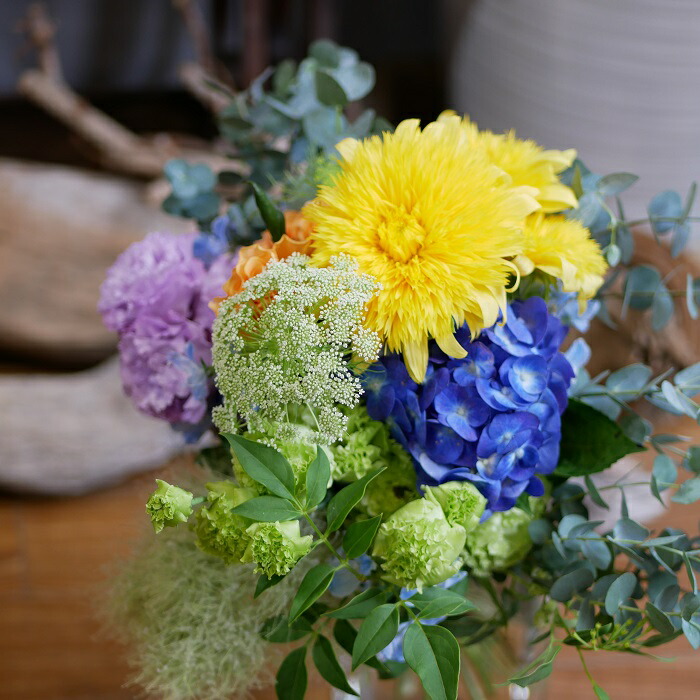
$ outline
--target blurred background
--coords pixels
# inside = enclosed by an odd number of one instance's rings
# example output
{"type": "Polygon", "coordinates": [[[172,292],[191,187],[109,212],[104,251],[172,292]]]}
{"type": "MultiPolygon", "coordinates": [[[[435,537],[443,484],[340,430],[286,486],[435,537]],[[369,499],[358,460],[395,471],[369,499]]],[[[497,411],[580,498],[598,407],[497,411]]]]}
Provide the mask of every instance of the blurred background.
{"type": "MultiPolygon", "coordinates": [[[[182,443],[166,426],[137,414],[122,395],[114,357],[116,339],[103,328],[96,307],[101,279],[119,252],[151,230],[188,231],[191,226],[160,211],[168,187],[159,174],[168,158],[192,156],[209,163],[216,132],[217,91],[202,89],[202,74],[213,76],[231,91],[246,86],[269,65],[286,58],[301,59],[312,40],[325,36],[354,49],[377,69],[377,88],[364,102],[394,123],[410,116],[432,121],[445,107],[467,113],[484,128],[515,131],[550,148],[576,147],[589,168],[596,172],[629,171],[642,177],[628,198],[631,215],[643,216],[646,201],[664,188],[686,189],[700,173],[699,5],[696,0],[402,0],[54,0],[39,5],[22,0],[0,2],[0,624],[0,698],[10,700],[106,700],[138,697],[138,690],[128,687],[124,651],[103,635],[95,618],[105,581],[147,527],[143,505],[155,479],[183,466],[182,443]]],[[[698,697],[700,670],[686,641],[673,644],[674,666],[621,656],[591,660],[591,671],[614,699],[636,698],[698,697]]],[[[700,351],[697,328],[685,317],[667,338],[652,340],[643,328],[594,329],[592,337],[601,366],[612,368],[638,359],[668,363],[692,361],[700,351]]],[[[563,653],[544,692],[547,698],[589,698],[591,691],[575,655],[563,653]]],[[[696,529],[692,508],[642,513],[655,523],[696,529]]],[[[698,274],[693,245],[681,264],[698,274]]],[[[672,430],[697,435],[697,428],[680,421],[672,430]]]]}

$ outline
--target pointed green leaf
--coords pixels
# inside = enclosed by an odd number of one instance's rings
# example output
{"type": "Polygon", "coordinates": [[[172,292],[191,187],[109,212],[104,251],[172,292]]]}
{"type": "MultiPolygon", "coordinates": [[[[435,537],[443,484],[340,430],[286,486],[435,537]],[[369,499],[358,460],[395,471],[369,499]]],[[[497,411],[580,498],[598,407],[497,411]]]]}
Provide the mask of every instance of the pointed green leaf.
{"type": "Polygon", "coordinates": [[[369,548],[377,532],[382,520],[382,516],[380,515],[371,519],[359,521],[354,523],[349,526],[343,540],[343,548],[348,559],[354,559],[365,553],[369,548]]]}
{"type": "Polygon", "coordinates": [[[690,504],[694,503],[700,499],[700,477],[695,477],[681,484],[678,490],[671,500],[677,503],[686,504],[690,504]]]}
{"type": "Polygon", "coordinates": [[[646,614],[653,627],[662,634],[669,634],[673,633],[675,629],[673,623],[668,615],[650,602],[648,602],[645,608],[646,614]]]}
{"type": "Polygon", "coordinates": [[[287,499],[271,496],[261,496],[246,501],[232,510],[232,513],[246,517],[259,522],[282,522],[297,519],[302,515],[287,499]]]}
{"type": "Polygon", "coordinates": [[[327,532],[330,533],[340,528],[347,516],[354,507],[364,496],[367,485],[381,473],[385,470],[383,467],[368,474],[364,477],[353,483],[345,487],[340,491],[330,500],[327,510],[327,532]]]}
{"type": "Polygon", "coordinates": [[[254,594],[254,598],[256,598],[260,595],[266,590],[276,585],[283,580],[284,580],[285,576],[274,575],[270,578],[263,574],[257,579],[256,588],[254,594]]]}
{"type": "Polygon", "coordinates": [[[590,477],[591,476],[585,475],[584,479],[589,496],[594,503],[600,507],[605,509],[609,509],[608,505],[602,497],[599,491],[590,477]]]}
{"type": "Polygon", "coordinates": [[[594,577],[590,570],[586,568],[580,568],[564,575],[555,581],[550,591],[550,597],[555,600],[561,602],[568,602],[572,598],[574,594],[584,590],[593,583],[594,577]]]}
{"type": "Polygon", "coordinates": [[[387,646],[394,638],[398,632],[399,620],[398,608],[391,604],[383,604],[372,610],[362,624],[359,630],[353,646],[352,657],[352,669],[354,670],[387,646]]]}
{"type": "Polygon", "coordinates": [[[320,102],[326,105],[343,107],[347,104],[348,98],[342,87],[334,77],[326,70],[321,69],[316,71],[315,76],[315,86],[316,94],[320,102]]]}
{"type": "Polygon", "coordinates": [[[640,451],[644,449],[628,438],[617,424],[595,409],[575,399],[570,399],[566,410],[562,418],[561,460],[554,474],[567,477],[582,476],[602,471],[627,454],[640,451]]]}
{"type": "Polygon", "coordinates": [[[300,647],[289,654],[281,664],[276,677],[276,691],[278,700],[303,700],[307,686],[307,673],[305,661],[306,653],[306,647],[300,647]]]}
{"type": "Polygon", "coordinates": [[[356,596],[344,606],[326,614],[330,617],[338,619],[360,619],[366,617],[373,609],[386,602],[389,596],[389,591],[374,588],[369,588],[356,596]]]}
{"type": "Polygon", "coordinates": [[[294,621],[314,603],[328,588],[335,572],[334,568],[326,564],[319,564],[306,573],[294,598],[291,605],[289,617],[290,623],[294,621]]]}
{"type": "Polygon", "coordinates": [[[222,434],[229,443],[242,468],[250,478],[266,487],[270,492],[282,498],[293,500],[295,488],[294,473],[288,461],[275,449],[266,445],[232,434],[222,434]]]}
{"type": "Polygon", "coordinates": [[[553,666],[553,662],[563,646],[551,637],[548,647],[535,659],[530,664],[520,671],[519,675],[508,679],[508,683],[517,685],[521,687],[526,687],[546,678],[551,674],[553,666]]]}
{"type": "Polygon", "coordinates": [[[312,650],[312,654],[314,662],[321,676],[331,685],[347,694],[358,696],[358,694],[349,684],[344,671],[337,658],[331,642],[325,637],[321,635],[317,639],[312,650]]]}
{"type": "Polygon", "coordinates": [[[285,221],[283,213],[275,207],[263,189],[255,183],[251,182],[252,187],[256,204],[263,220],[272,237],[273,241],[278,241],[285,232],[285,221]]]}
{"type": "Polygon", "coordinates": [[[597,700],[610,700],[609,694],[598,685],[595,682],[593,685],[593,689],[596,695],[597,700]]]}
{"type": "Polygon", "coordinates": [[[441,626],[424,626],[418,623],[409,625],[404,638],[403,649],[405,660],[419,677],[426,693],[431,700],[456,700],[457,696],[460,671],[460,647],[453,634],[441,626]]]}
{"type": "Polygon", "coordinates": [[[325,497],[331,474],[331,469],[329,460],[325,450],[318,446],[316,456],[307,469],[306,478],[306,504],[309,509],[316,507],[325,497]]]}

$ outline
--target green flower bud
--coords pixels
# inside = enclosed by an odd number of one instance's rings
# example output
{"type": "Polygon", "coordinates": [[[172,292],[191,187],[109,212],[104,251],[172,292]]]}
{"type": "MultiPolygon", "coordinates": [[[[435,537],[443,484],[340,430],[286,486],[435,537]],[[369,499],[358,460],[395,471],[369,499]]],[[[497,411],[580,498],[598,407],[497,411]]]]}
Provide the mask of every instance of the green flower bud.
{"type": "Polygon", "coordinates": [[[373,556],[382,560],[381,565],[385,580],[408,588],[422,590],[423,586],[434,586],[460,571],[462,561],[458,558],[464,546],[466,533],[462,525],[450,525],[439,505],[425,499],[418,499],[400,508],[381,525],[374,545],[373,556]]]}
{"type": "Polygon", "coordinates": [[[441,507],[449,523],[453,525],[461,525],[468,534],[479,524],[480,519],[484,512],[487,502],[485,498],[471,482],[465,481],[451,481],[436,487],[424,487],[425,497],[441,507]]]}
{"type": "Polygon", "coordinates": [[[159,533],[165,527],[174,527],[187,521],[192,512],[192,493],[159,479],[155,479],[158,486],[146,503],[146,512],[150,516],[155,532],[159,533]]]}
{"type": "Polygon", "coordinates": [[[289,522],[262,522],[251,525],[247,530],[250,542],[242,558],[242,562],[256,562],[256,572],[265,574],[269,578],[275,575],[285,575],[293,568],[298,561],[310,551],[313,539],[311,535],[301,536],[299,522],[294,520],[289,522]]]}
{"type": "Polygon", "coordinates": [[[466,564],[476,576],[488,576],[494,571],[504,571],[524,559],[533,545],[528,532],[528,526],[533,517],[518,508],[514,508],[509,511],[495,513],[487,520],[476,527],[466,538],[464,558],[466,564]]]}
{"type": "Polygon", "coordinates": [[[241,558],[250,542],[250,538],[246,531],[251,523],[250,519],[233,514],[232,509],[257,495],[256,490],[239,487],[230,481],[207,483],[209,505],[198,511],[194,530],[197,536],[197,544],[202,551],[219,557],[229,564],[240,562],[241,558]]]}
{"type": "Polygon", "coordinates": [[[386,426],[382,423],[371,419],[364,406],[359,406],[349,413],[347,431],[342,441],[331,448],[333,453],[335,463],[333,473],[334,481],[356,481],[380,466],[386,466],[380,462],[390,440],[386,426]]]}

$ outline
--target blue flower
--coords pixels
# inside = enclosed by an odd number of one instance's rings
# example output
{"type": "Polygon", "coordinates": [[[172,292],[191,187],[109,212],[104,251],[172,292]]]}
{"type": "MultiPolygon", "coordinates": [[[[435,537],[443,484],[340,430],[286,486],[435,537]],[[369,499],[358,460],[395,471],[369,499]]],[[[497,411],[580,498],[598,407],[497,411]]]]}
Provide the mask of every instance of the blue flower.
{"type": "Polygon", "coordinates": [[[193,255],[202,261],[207,268],[219,257],[230,250],[235,232],[232,222],[227,216],[219,216],[211,223],[211,232],[201,232],[194,241],[193,246],[193,255]]]}
{"type": "MultiPolygon", "coordinates": [[[[561,433],[561,414],[567,406],[567,392],[576,370],[559,348],[568,330],[548,309],[544,299],[533,297],[510,304],[506,317],[472,341],[467,326],[457,330],[456,336],[469,354],[462,360],[450,359],[432,342],[429,347],[429,362],[425,383],[418,387],[410,378],[400,356],[386,356],[365,374],[363,382],[367,392],[367,409],[373,419],[386,421],[393,435],[412,456],[419,484],[435,485],[455,480],[471,480],[488,500],[488,512],[509,510],[521,494],[542,495],[544,487],[539,475],[550,474],[557,466],[561,433]]],[[[582,360],[583,348],[579,345],[570,357],[577,366],[582,360]]]]}

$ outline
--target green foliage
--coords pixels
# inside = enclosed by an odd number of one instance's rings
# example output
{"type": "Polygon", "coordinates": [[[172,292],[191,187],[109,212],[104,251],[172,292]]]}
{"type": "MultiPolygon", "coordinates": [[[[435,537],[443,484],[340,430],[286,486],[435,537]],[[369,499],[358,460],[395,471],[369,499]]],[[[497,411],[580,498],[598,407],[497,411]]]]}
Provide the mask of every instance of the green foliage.
{"type": "Polygon", "coordinates": [[[300,615],[310,608],[327,589],[331,582],[335,572],[334,568],[326,564],[319,564],[307,572],[292,602],[289,615],[290,623],[295,621],[300,615]]]}
{"type": "Polygon", "coordinates": [[[257,206],[264,223],[267,229],[270,233],[273,241],[279,241],[285,232],[285,221],[284,216],[281,211],[274,206],[265,192],[259,185],[254,182],[250,184],[253,188],[254,198],[257,206]]]}
{"type": "Polygon", "coordinates": [[[319,635],[312,649],[312,654],[315,665],[322,677],[331,685],[347,694],[358,696],[358,694],[349,684],[344,671],[337,658],[331,642],[324,635],[319,635]]]}
{"type": "Polygon", "coordinates": [[[327,514],[328,532],[333,532],[338,530],[347,517],[350,512],[362,499],[369,483],[382,473],[383,467],[370,473],[361,479],[345,487],[334,496],[329,503],[327,509],[327,514]]]}
{"type": "Polygon", "coordinates": [[[276,692],[279,700],[303,700],[306,691],[308,679],[306,667],[306,647],[301,647],[291,652],[284,660],[280,666],[276,678],[276,692]]]}
{"type": "Polygon", "coordinates": [[[390,595],[388,591],[376,588],[369,588],[356,596],[345,605],[328,613],[329,616],[338,619],[364,619],[372,610],[386,602],[390,595]]]}
{"type": "Polygon", "coordinates": [[[403,649],[406,661],[419,677],[430,700],[456,700],[459,681],[461,656],[458,642],[448,630],[439,626],[424,626],[417,622],[408,627],[404,640],[403,649]]]}
{"type": "Polygon", "coordinates": [[[557,475],[566,477],[581,476],[602,471],[627,454],[641,451],[640,446],[631,441],[615,423],[597,410],[579,401],[570,400],[562,419],[562,433],[559,464],[556,470],[557,475]]]}
{"type": "Polygon", "coordinates": [[[382,516],[377,516],[368,520],[362,520],[354,523],[349,526],[343,539],[343,548],[348,559],[354,559],[365,553],[371,545],[382,521],[382,516]]]}
{"type": "Polygon", "coordinates": [[[399,620],[399,612],[397,606],[390,604],[382,604],[373,609],[363,621],[353,645],[352,652],[352,666],[353,670],[384,649],[394,638],[398,632],[399,620]]]}

